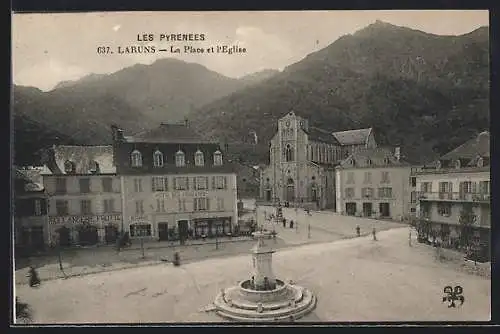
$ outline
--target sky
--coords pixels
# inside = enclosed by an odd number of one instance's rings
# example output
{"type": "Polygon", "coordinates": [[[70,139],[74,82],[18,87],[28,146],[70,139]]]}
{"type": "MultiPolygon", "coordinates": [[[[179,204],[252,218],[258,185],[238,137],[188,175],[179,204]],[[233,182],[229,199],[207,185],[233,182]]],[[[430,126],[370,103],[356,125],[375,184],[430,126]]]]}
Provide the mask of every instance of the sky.
{"type": "Polygon", "coordinates": [[[12,14],[12,72],[14,84],[32,86],[48,91],[61,81],[75,80],[92,73],[112,73],[137,63],[150,64],[158,59],[171,57],[199,64],[229,77],[239,77],[266,69],[282,69],[327,46],[343,35],[351,34],[378,20],[439,35],[461,35],[490,24],[488,11],[441,10],[437,11],[421,10],[417,11],[322,11],[268,12],[121,12],[12,14]],[[205,34],[205,41],[179,42],[159,41],[160,34],[205,34]],[[236,46],[247,51],[230,55],[222,53],[207,53],[206,49],[218,45],[236,46]],[[128,46],[147,46],[156,48],[156,53],[140,54],[120,54],[118,48],[123,51],[128,46]],[[205,49],[203,54],[183,53],[185,45],[205,49]],[[159,48],[181,47],[181,53],[159,52],[159,48]],[[113,54],[98,54],[97,48],[103,46],[108,47],[113,54]],[[137,41],[144,34],[154,34],[153,41],[137,41]]]}

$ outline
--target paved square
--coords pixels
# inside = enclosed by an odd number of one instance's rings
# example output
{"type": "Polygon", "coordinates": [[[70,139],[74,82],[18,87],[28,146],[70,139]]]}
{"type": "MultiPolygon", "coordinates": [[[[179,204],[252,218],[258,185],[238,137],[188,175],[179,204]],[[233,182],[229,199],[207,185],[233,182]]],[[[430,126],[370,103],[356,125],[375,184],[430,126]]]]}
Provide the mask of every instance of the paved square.
{"type": "MultiPolygon", "coordinates": [[[[316,311],[300,321],[484,321],[490,319],[490,304],[491,288],[490,279],[459,272],[451,265],[435,262],[433,249],[422,245],[408,246],[408,228],[401,228],[379,233],[379,241],[373,241],[370,236],[320,244],[314,244],[280,250],[274,255],[274,270],[277,277],[283,279],[292,279],[301,285],[309,288],[319,297],[316,311]],[[459,308],[449,308],[442,300],[445,285],[462,285],[466,302],[459,308]]],[[[64,280],[45,281],[37,290],[25,285],[16,285],[16,294],[33,307],[35,323],[121,323],[176,322],[219,322],[223,320],[212,313],[202,310],[210,303],[222,287],[227,287],[249,277],[251,270],[251,255],[240,255],[231,257],[210,259],[174,267],[168,264],[103,273],[64,280]]]]}

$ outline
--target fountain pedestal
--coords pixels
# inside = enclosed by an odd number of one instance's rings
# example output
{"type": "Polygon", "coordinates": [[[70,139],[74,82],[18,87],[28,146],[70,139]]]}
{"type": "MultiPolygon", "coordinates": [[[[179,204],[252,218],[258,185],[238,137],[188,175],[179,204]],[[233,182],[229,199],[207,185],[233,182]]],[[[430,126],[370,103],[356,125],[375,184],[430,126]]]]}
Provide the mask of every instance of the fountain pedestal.
{"type": "Polygon", "coordinates": [[[257,240],[257,244],[252,248],[253,266],[253,279],[242,280],[238,285],[222,290],[215,299],[214,304],[216,312],[220,316],[231,320],[256,322],[261,321],[288,321],[298,319],[315,309],[317,299],[311,291],[298,285],[286,283],[279,279],[275,278],[272,268],[272,255],[274,251],[264,243],[265,233],[255,231],[254,236],[257,240]]]}

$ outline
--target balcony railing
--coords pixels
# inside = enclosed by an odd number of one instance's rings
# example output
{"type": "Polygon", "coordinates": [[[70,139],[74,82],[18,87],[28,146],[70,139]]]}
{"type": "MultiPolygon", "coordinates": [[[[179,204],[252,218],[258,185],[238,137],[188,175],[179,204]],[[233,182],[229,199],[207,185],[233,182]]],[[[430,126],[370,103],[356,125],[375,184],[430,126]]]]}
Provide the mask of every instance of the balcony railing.
{"type": "Polygon", "coordinates": [[[474,193],[452,192],[418,192],[418,199],[421,201],[446,201],[469,202],[490,202],[490,193],[474,193]]]}

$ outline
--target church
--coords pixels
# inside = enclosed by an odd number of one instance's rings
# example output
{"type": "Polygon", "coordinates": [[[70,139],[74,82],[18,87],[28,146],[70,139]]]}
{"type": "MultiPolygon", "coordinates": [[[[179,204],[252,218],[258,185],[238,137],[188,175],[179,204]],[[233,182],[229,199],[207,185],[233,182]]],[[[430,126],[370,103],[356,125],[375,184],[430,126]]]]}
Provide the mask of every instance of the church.
{"type": "Polygon", "coordinates": [[[260,193],[261,201],[285,204],[292,206],[307,207],[313,209],[335,209],[335,168],[340,162],[351,154],[361,149],[377,147],[372,128],[360,129],[336,132],[330,132],[316,127],[310,126],[308,120],[301,117],[291,111],[278,121],[278,130],[270,142],[270,165],[263,169],[261,176],[260,193]]]}

